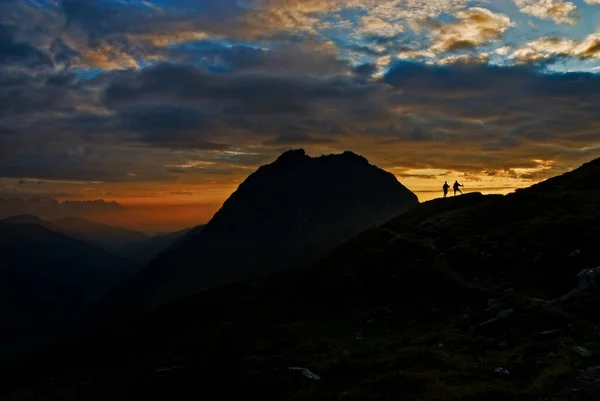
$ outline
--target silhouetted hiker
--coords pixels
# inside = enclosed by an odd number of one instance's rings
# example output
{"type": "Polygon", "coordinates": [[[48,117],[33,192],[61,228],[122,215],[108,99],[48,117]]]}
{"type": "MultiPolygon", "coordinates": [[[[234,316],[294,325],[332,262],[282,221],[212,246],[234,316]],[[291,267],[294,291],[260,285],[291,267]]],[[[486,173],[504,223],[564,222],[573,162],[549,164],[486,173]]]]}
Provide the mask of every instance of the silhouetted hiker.
{"type": "Polygon", "coordinates": [[[457,191],[461,193],[462,195],[462,192],[459,187],[464,185],[458,183],[457,179],[453,185],[454,194],[455,196],[457,191]]]}
{"type": "Polygon", "coordinates": [[[446,183],[448,182],[445,182],[442,188],[443,188],[444,198],[447,196],[449,188],[450,188],[448,184],[446,183]]]}

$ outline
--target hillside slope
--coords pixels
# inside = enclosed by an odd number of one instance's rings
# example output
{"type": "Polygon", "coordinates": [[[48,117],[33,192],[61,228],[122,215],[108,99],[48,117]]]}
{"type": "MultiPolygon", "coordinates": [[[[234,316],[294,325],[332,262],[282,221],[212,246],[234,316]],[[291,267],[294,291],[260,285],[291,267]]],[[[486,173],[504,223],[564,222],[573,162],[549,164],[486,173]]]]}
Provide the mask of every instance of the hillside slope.
{"type": "Polygon", "coordinates": [[[57,350],[64,360],[50,357],[5,372],[13,385],[24,389],[2,399],[12,401],[137,399],[147,397],[181,400],[200,398],[213,391],[223,398],[238,396],[283,400],[481,400],[599,399],[600,393],[600,316],[597,312],[600,296],[598,288],[580,288],[576,275],[581,269],[600,265],[597,245],[600,239],[600,163],[596,160],[571,173],[507,196],[467,195],[427,202],[378,227],[374,227],[332,251],[315,264],[252,282],[233,285],[164,307],[79,347],[57,350]],[[310,369],[320,380],[304,376],[296,367],[310,369]],[[34,382],[52,374],[53,379],[34,382]]]}
{"type": "Polygon", "coordinates": [[[26,351],[39,341],[61,332],[94,302],[98,301],[107,291],[118,284],[135,269],[135,265],[128,260],[116,256],[82,241],[77,240],[38,224],[18,223],[0,223],[0,310],[2,314],[2,327],[0,353],[0,361],[21,351],[26,351]]]}

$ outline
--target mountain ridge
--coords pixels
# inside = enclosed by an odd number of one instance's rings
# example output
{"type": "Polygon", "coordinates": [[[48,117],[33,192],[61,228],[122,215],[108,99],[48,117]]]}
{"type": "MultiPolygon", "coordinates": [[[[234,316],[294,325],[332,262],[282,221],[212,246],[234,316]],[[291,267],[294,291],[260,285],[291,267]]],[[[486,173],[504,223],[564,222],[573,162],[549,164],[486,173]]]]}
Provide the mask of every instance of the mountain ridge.
{"type": "Polygon", "coordinates": [[[126,255],[126,247],[132,244],[144,241],[150,238],[147,235],[141,232],[99,222],[75,216],[70,216],[50,221],[66,232],[72,233],[94,244],[114,253],[120,254],[122,256],[126,255]]]}
{"type": "MultiPolygon", "coordinates": [[[[46,220],[34,215],[26,214],[10,216],[0,221],[5,223],[18,224],[36,224],[75,239],[83,241],[118,256],[127,258],[138,263],[146,263],[150,260],[166,250],[174,244],[178,242],[194,228],[189,228],[170,233],[164,233],[153,236],[149,236],[139,231],[132,230],[114,225],[102,223],[75,216],[69,216],[54,220],[46,220]]],[[[203,226],[199,226],[199,232],[203,226]]]]}
{"type": "MultiPolygon", "coordinates": [[[[312,264],[249,282],[233,284],[158,308],[83,347],[85,354],[71,353],[80,364],[67,361],[60,382],[44,382],[6,400],[26,401],[69,388],[74,394],[61,400],[106,399],[136,390],[136,396],[168,397],[178,401],[213,390],[224,396],[259,395],[264,399],[291,400],[387,400],[396,397],[424,400],[516,400],[563,399],[596,400],[600,392],[594,374],[599,358],[597,305],[600,300],[598,291],[584,289],[567,298],[561,296],[579,285],[577,272],[600,264],[596,250],[600,235],[600,178],[599,160],[567,174],[506,196],[471,194],[426,202],[343,243],[312,264]],[[312,381],[289,367],[304,367],[322,379],[312,381]],[[92,384],[86,387],[72,387],[81,379],[92,384]],[[77,376],[68,371],[73,365],[78,366],[77,376]]],[[[48,367],[54,376],[56,365],[51,362],[48,367]]]]}

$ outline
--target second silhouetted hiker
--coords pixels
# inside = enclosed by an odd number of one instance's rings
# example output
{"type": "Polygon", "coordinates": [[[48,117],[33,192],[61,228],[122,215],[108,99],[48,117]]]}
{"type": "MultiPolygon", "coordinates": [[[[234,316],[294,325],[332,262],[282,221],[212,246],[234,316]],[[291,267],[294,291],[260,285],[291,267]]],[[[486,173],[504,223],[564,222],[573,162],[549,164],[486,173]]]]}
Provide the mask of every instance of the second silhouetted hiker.
{"type": "Polygon", "coordinates": [[[450,188],[448,184],[446,183],[448,182],[445,182],[442,188],[443,188],[444,198],[447,196],[449,188],[450,188]]]}
{"type": "Polygon", "coordinates": [[[459,184],[457,179],[453,185],[454,194],[455,196],[457,191],[463,194],[459,187],[464,186],[461,184],[459,184]]]}

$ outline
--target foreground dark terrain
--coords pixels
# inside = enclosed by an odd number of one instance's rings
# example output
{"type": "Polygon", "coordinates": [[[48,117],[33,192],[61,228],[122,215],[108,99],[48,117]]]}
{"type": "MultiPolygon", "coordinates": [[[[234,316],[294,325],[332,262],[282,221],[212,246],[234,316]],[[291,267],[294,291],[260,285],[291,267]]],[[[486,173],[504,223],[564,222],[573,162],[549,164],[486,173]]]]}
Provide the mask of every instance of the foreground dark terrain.
{"type": "Polygon", "coordinates": [[[79,344],[73,343],[3,372],[3,400],[119,400],[152,399],[184,400],[237,396],[284,400],[520,400],[569,399],[596,400],[600,395],[600,289],[580,288],[576,275],[582,269],[600,265],[600,159],[572,172],[507,196],[487,196],[472,194],[427,202],[352,239],[309,266],[259,280],[218,289],[163,307],[79,344]],[[306,368],[319,377],[312,377],[290,367],[306,368]]]}

